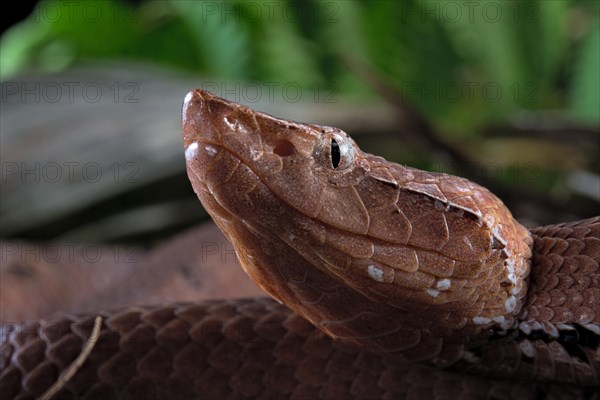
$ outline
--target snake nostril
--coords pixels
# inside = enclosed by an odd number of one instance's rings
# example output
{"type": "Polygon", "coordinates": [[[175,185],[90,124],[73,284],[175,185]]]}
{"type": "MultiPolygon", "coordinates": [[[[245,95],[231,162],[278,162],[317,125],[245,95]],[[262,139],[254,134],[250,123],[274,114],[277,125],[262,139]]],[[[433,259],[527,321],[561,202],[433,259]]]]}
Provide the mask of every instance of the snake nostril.
{"type": "Polygon", "coordinates": [[[284,140],[279,141],[273,149],[273,152],[278,155],[282,157],[290,156],[290,155],[294,154],[296,150],[294,145],[289,141],[284,139],[284,140]]]}

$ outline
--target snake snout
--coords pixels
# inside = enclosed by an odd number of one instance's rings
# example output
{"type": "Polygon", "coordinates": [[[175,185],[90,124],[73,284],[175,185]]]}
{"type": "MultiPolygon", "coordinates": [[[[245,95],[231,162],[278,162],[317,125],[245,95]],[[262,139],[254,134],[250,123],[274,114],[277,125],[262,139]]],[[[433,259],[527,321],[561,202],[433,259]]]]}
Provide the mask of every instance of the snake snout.
{"type": "Polygon", "coordinates": [[[201,91],[197,90],[189,91],[184,98],[182,106],[182,128],[184,147],[187,148],[198,140],[202,131],[197,121],[198,120],[197,116],[201,113],[203,101],[201,91]]]}
{"type": "Polygon", "coordinates": [[[233,112],[232,107],[226,102],[207,91],[199,89],[195,89],[187,93],[183,100],[182,109],[182,127],[184,146],[186,149],[193,143],[200,141],[207,141],[215,143],[220,143],[220,133],[215,123],[216,119],[233,112]]]}

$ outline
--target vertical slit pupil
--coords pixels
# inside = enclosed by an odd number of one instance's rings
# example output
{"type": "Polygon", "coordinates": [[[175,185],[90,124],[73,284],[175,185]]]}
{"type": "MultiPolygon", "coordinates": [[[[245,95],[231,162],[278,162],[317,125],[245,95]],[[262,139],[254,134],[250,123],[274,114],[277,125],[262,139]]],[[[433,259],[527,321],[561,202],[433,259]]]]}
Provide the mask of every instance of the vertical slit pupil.
{"type": "Polygon", "coordinates": [[[341,157],[339,145],[335,140],[336,139],[332,139],[331,142],[331,153],[332,165],[334,169],[337,168],[340,162],[340,157],[341,157]]]}

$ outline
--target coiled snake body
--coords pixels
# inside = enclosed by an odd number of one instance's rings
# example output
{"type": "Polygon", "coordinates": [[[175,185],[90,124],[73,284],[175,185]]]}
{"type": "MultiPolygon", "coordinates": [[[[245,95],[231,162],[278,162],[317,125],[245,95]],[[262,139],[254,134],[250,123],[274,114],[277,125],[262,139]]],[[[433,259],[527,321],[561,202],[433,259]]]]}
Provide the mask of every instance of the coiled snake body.
{"type": "Polygon", "coordinates": [[[345,132],[331,127],[301,124],[274,118],[197,90],[186,95],[183,112],[183,132],[188,175],[203,205],[233,244],[246,273],[274,298],[221,301],[128,309],[26,324],[4,334],[0,357],[0,391],[2,398],[34,398],[43,395],[80,353],[91,334],[96,314],[104,317],[99,335],[83,365],[63,384],[56,398],[209,399],[234,398],[355,399],[600,398],[600,217],[526,231],[491,192],[465,179],[408,168],[362,152],[345,132]]]}

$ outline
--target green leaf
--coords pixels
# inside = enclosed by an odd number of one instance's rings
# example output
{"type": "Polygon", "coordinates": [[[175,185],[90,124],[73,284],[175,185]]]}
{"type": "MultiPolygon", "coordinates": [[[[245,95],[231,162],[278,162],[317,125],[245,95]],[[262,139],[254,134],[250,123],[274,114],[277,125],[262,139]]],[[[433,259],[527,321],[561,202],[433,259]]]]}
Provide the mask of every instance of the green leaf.
{"type": "Polygon", "coordinates": [[[572,89],[570,96],[570,109],[575,117],[579,118],[584,121],[600,126],[600,22],[596,19],[595,23],[581,47],[576,61],[575,72],[572,89]]]}
{"type": "Polygon", "coordinates": [[[0,39],[0,81],[4,81],[16,75],[27,68],[31,63],[33,50],[44,42],[50,27],[47,25],[36,24],[34,21],[26,20],[21,23],[14,26],[5,32],[0,39]]]}
{"type": "Polygon", "coordinates": [[[540,40],[536,40],[531,49],[538,57],[542,58],[543,64],[538,72],[541,77],[549,83],[554,80],[568,49],[569,43],[568,19],[565,17],[569,15],[569,9],[572,4],[570,0],[561,0],[545,1],[538,1],[539,7],[540,40]]]}
{"type": "Polygon", "coordinates": [[[187,25],[193,35],[188,40],[190,44],[189,51],[197,51],[207,68],[207,72],[211,73],[213,76],[225,79],[247,79],[250,59],[249,33],[244,24],[240,23],[239,8],[236,13],[235,3],[231,2],[215,3],[206,3],[174,0],[170,2],[174,10],[187,25]],[[213,12],[213,8],[207,9],[206,4],[216,7],[213,12]]]}
{"type": "Polygon", "coordinates": [[[303,87],[308,87],[323,79],[317,64],[317,46],[301,36],[298,30],[298,26],[285,19],[277,18],[266,22],[262,27],[262,31],[259,40],[261,45],[257,48],[257,61],[260,71],[267,81],[275,82],[279,85],[297,84],[303,87]]]}

